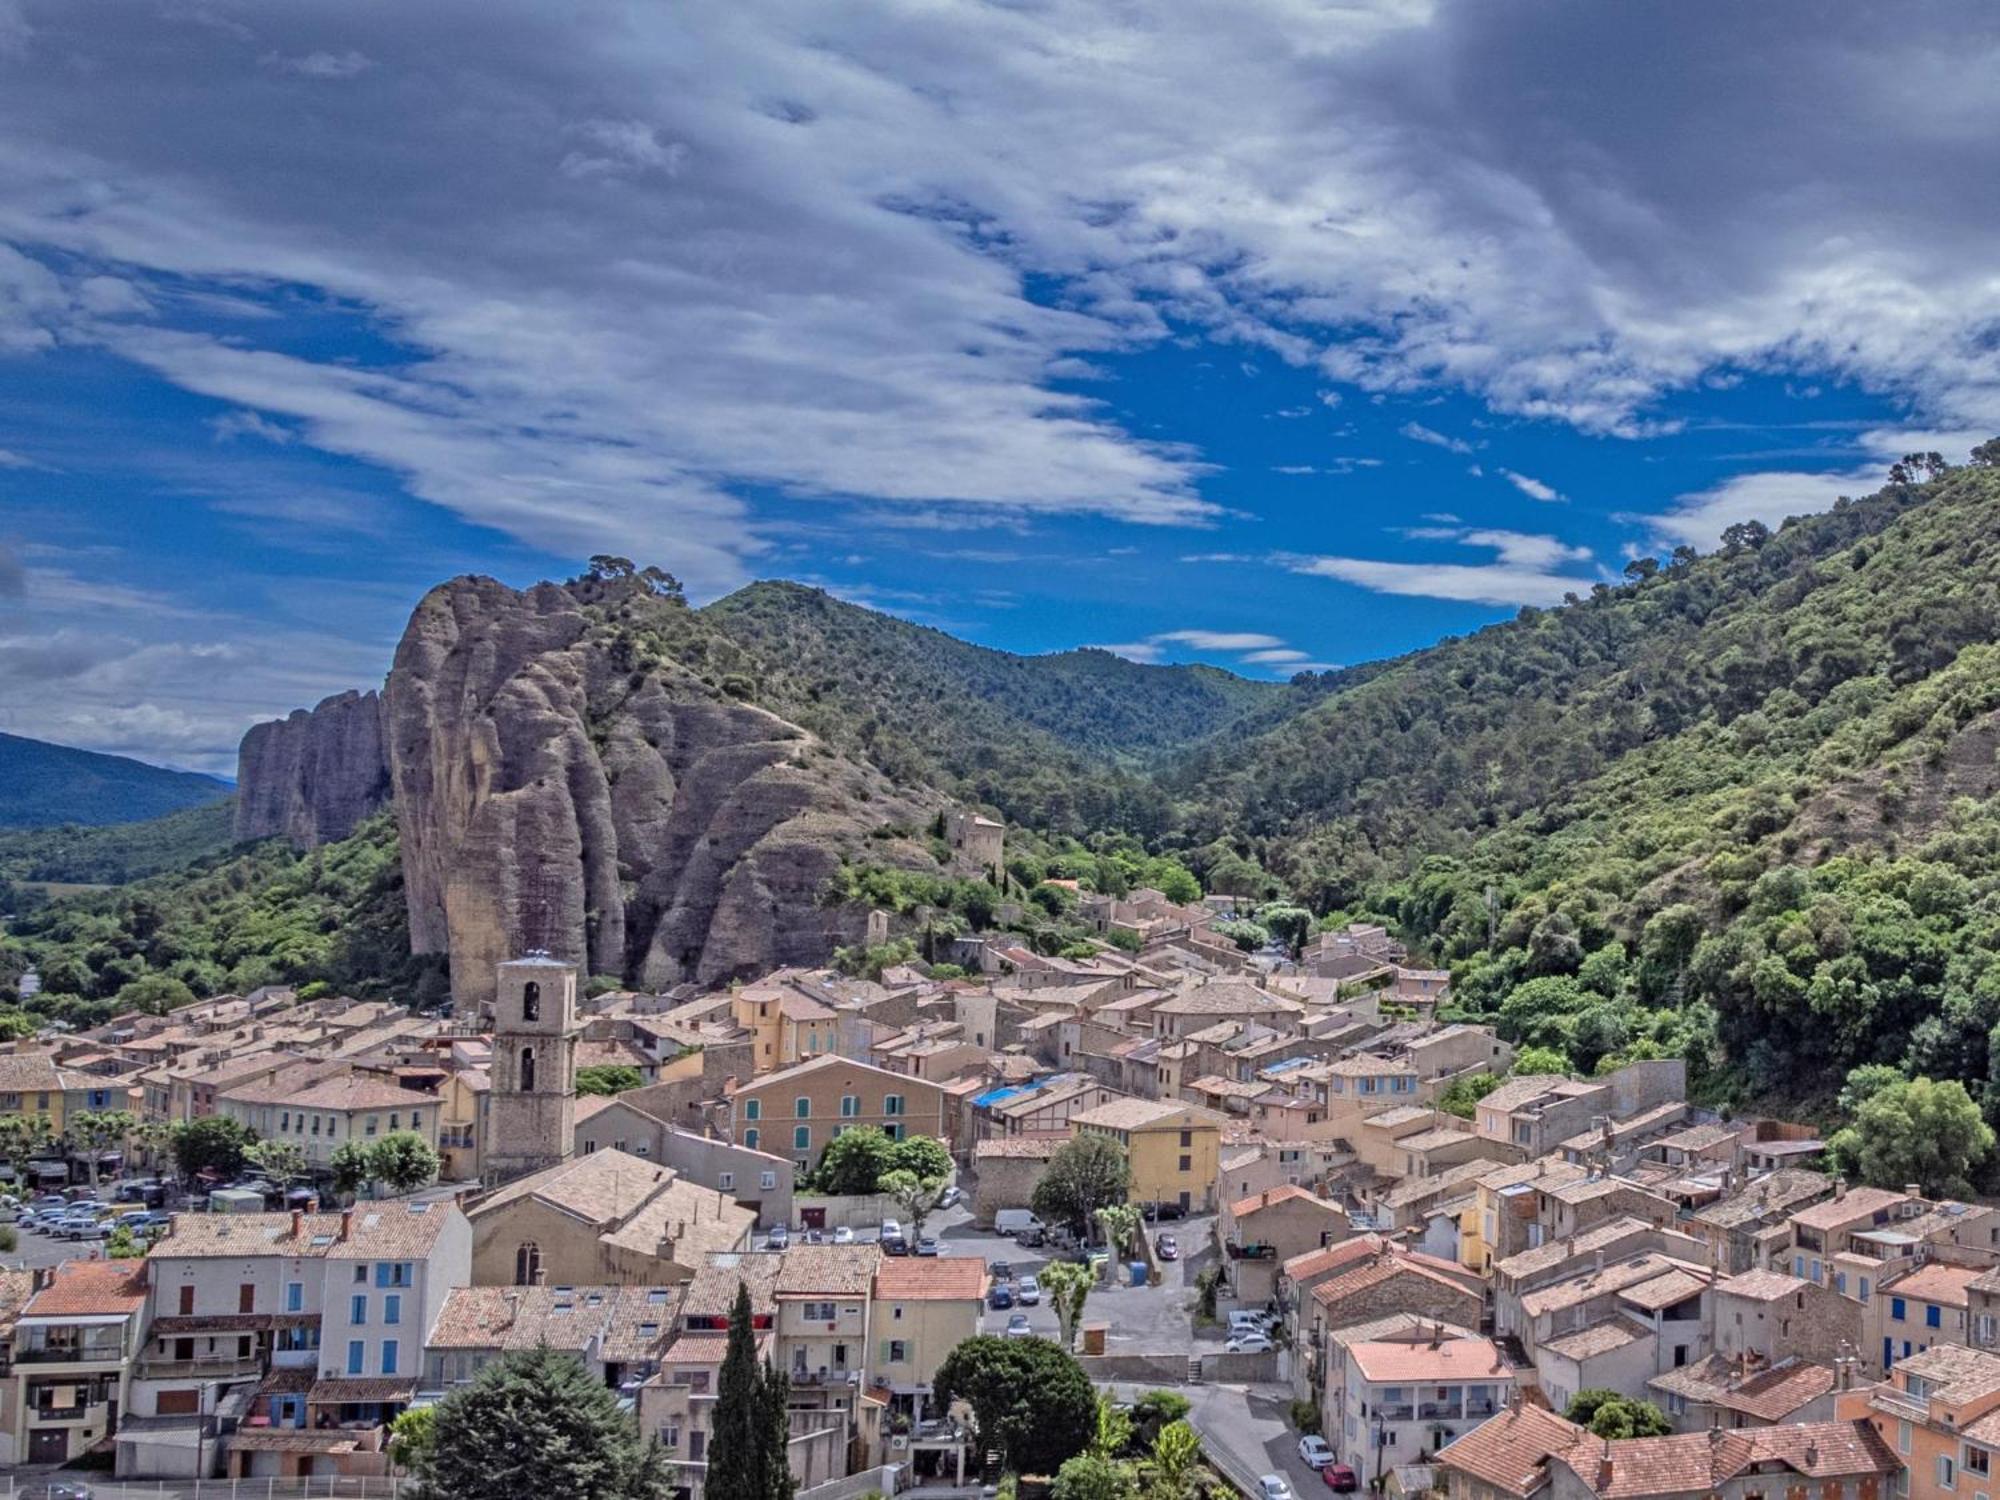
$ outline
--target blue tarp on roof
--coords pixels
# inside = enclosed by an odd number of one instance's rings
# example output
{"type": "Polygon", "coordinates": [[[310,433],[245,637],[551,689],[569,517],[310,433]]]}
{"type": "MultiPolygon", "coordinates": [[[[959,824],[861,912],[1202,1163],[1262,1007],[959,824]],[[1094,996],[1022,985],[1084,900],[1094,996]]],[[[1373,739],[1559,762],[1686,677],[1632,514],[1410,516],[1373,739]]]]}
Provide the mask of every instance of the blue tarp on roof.
{"type": "Polygon", "coordinates": [[[977,1096],[972,1100],[974,1107],[987,1107],[1034,1091],[1030,1086],[1006,1086],[977,1096]]]}

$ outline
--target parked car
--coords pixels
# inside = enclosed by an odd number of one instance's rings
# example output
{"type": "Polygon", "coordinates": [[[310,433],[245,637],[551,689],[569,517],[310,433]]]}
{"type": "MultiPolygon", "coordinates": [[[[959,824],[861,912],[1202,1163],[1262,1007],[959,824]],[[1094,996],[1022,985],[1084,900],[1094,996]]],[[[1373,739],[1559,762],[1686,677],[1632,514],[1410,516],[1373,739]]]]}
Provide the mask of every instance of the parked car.
{"type": "Polygon", "coordinates": [[[69,1479],[53,1480],[47,1486],[44,1492],[47,1500],[92,1500],[92,1492],[89,1486],[81,1481],[69,1479]]]}
{"type": "Polygon", "coordinates": [[[851,1227],[842,1225],[836,1228],[833,1233],[833,1244],[852,1244],[855,1240],[854,1232],[851,1227]]]}
{"type": "Polygon", "coordinates": [[[1016,1296],[1022,1306],[1037,1306],[1040,1301],[1040,1291],[1038,1282],[1033,1275],[1025,1275],[1020,1279],[1016,1288],[1016,1296]]]}
{"type": "Polygon", "coordinates": [[[1325,1468],[1335,1461],[1335,1453],[1323,1437],[1316,1434],[1302,1436],[1297,1446],[1300,1458],[1310,1467],[1317,1471],[1325,1468]]]}
{"type": "Polygon", "coordinates": [[[898,1235],[891,1238],[883,1238],[880,1243],[883,1254],[893,1256],[908,1256],[911,1252],[911,1247],[908,1241],[898,1235]]]}
{"type": "Polygon", "coordinates": [[[1329,1489],[1342,1494],[1352,1493],[1360,1487],[1355,1469],[1348,1464],[1332,1463],[1320,1471],[1322,1481],[1329,1489]]]}
{"type": "Polygon", "coordinates": [[[1273,1474],[1260,1477],[1258,1484],[1261,1500],[1294,1500],[1293,1492],[1287,1480],[1281,1476],[1273,1474]]]}
{"type": "Polygon", "coordinates": [[[1156,1253],[1161,1260],[1168,1261],[1178,1260],[1180,1252],[1176,1238],[1172,1235],[1163,1233],[1157,1236],[1155,1243],[1156,1253]]]}
{"type": "Polygon", "coordinates": [[[942,1254],[942,1245],[935,1237],[923,1236],[917,1242],[915,1248],[915,1255],[926,1257],[935,1257],[942,1254]]]}
{"type": "Polygon", "coordinates": [[[819,1228],[809,1228],[804,1231],[803,1242],[809,1245],[818,1245],[827,1243],[825,1233],[819,1228]]]}
{"type": "Polygon", "coordinates": [[[937,1201],[935,1207],[940,1210],[947,1209],[957,1206],[963,1199],[962,1190],[955,1184],[947,1186],[937,1201]]]}
{"type": "Polygon", "coordinates": [[[988,1296],[988,1306],[994,1310],[1004,1310],[1014,1307],[1014,1296],[1011,1288],[1003,1282],[996,1281],[990,1288],[988,1296]]]}
{"type": "Polygon", "coordinates": [[[789,1227],[784,1224],[776,1225],[770,1232],[767,1241],[768,1248],[774,1250],[783,1250],[789,1247],[790,1239],[789,1227]]]}
{"type": "Polygon", "coordinates": [[[110,1225],[94,1218],[64,1220],[56,1226],[54,1232],[57,1238],[65,1240],[108,1240],[112,1232],[110,1225]]]}
{"type": "Polygon", "coordinates": [[[879,1239],[886,1242],[892,1239],[901,1240],[903,1236],[903,1230],[899,1222],[892,1218],[885,1218],[881,1223],[879,1234],[879,1239]]]}
{"type": "Polygon", "coordinates": [[[1026,1314],[1017,1312],[1010,1317],[1003,1336],[1007,1338],[1021,1338],[1032,1337],[1033,1333],[1026,1314]]]}
{"type": "Polygon", "coordinates": [[[1011,1263],[1003,1260],[996,1260],[989,1263],[989,1274],[996,1281],[1011,1281],[1013,1276],[1011,1263]]]}
{"type": "Polygon", "coordinates": [[[1230,1312],[1228,1318],[1228,1328],[1231,1336],[1247,1333],[1267,1334],[1272,1322],[1269,1314],[1259,1311],[1238,1309],[1230,1312]]]}
{"type": "Polygon", "coordinates": [[[1267,1335],[1260,1333],[1245,1333],[1234,1336],[1227,1340],[1224,1347],[1227,1353],[1254,1354],[1271,1352],[1276,1346],[1267,1335]]]}
{"type": "Polygon", "coordinates": [[[1178,1202],[1170,1202],[1148,1203],[1142,1206],[1142,1214],[1145,1219],[1151,1221],[1179,1220],[1185,1217],[1187,1212],[1178,1202]]]}

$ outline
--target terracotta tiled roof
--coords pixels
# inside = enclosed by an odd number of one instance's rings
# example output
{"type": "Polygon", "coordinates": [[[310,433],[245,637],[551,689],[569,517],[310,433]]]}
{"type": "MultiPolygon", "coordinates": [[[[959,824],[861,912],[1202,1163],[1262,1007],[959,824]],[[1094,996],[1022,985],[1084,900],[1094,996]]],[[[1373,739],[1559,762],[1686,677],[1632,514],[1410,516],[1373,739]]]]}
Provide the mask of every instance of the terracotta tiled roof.
{"type": "Polygon", "coordinates": [[[1219,1120],[1211,1113],[1183,1103],[1135,1098],[1119,1098],[1071,1116],[1071,1124],[1128,1131],[1178,1124],[1185,1128],[1213,1128],[1219,1120]]]}
{"type": "Polygon", "coordinates": [[[875,1300],[882,1301],[977,1300],[984,1296],[987,1283],[987,1266],[983,1256],[948,1256],[926,1257],[907,1256],[882,1259],[875,1269],[875,1300]]]}
{"type": "Polygon", "coordinates": [[[1870,1219],[1875,1213],[1886,1211],[1911,1200],[1903,1192],[1870,1187],[1850,1189],[1844,1196],[1826,1200],[1791,1215],[1792,1222],[1799,1226],[1827,1231],[1836,1229],[1860,1219],[1870,1219]]]}
{"type": "Polygon", "coordinates": [[[1650,1331],[1639,1327],[1628,1318],[1616,1317],[1606,1319],[1541,1343],[1541,1348],[1570,1359],[1580,1361],[1609,1353],[1651,1336],[1650,1331]]]}
{"type": "Polygon", "coordinates": [[[1527,1075],[1510,1079],[1478,1101],[1478,1109],[1510,1112],[1539,1098],[1558,1085],[1566,1081],[1562,1075],[1527,1075]]]}
{"type": "Polygon", "coordinates": [[[143,1306],[146,1298],[145,1262],[128,1260],[66,1261],[56,1267],[50,1284],[31,1296],[21,1309],[20,1317],[49,1318],[133,1314],[143,1306]]]}
{"type": "Polygon", "coordinates": [[[775,1311],[775,1288],[784,1253],[778,1252],[711,1254],[690,1279],[682,1304],[683,1319],[728,1316],[734,1307],[739,1284],[748,1288],[754,1314],[769,1315],[775,1311]]]}
{"type": "Polygon", "coordinates": [[[406,1401],[415,1395],[415,1378],[380,1377],[376,1378],[354,1378],[322,1379],[315,1382],[306,1395],[309,1405],[344,1403],[372,1403],[390,1401],[406,1401]]]}
{"type": "Polygon", "coordinates": [[[1432,1345],[1429,1341],[1386,1341],[1351,1344],[1347,1352],[1363,1375],[1372,1383],[1447,1384],[1462,1380],[1511,1381],[1514,1373],[1496,1345],[1485,1338],[1447,1339],[1432,1345]]]}
{"type": "Polygon", "coordinates": [[[1710,1276],[1704,1272],[1677,1267],[1661,1275],[1627,1288],[1619,1294],[1623,1300],[1650,1311],[1666,1309],[1700,1294],[1710,1283],[1710,1276]]]}
{"type": "Polygon", "coordinates": [[[988,1138],[974,1144],[973,1153],[975,1159],[1048,1159],[1067,1140],[1065,1135],[1028,1133],[1014,1136],[988,1138]]]}
{"type": "Polygon", "coordinates": [[[1880,1289],[1885,1293],[1961,1308],[1968,1305],[1968,1287],[1983,1274],[1976,1268],[1931,1262],[1880,1289]]]}
{"type": "Polygon", "coordinates": [[[1398,1277],[1416,1277],[1474,1298],[1478,1295],[1448,1276],[1414,1263],[1405,1255],[1390,1259],[1377,1259],[1348,1271],[1314,1288],[1313,1295],[1316,1302],[1331,1314],[1349,1297],[1398,1277]]]}
{"type": "Polygon", "coordinates": [[[1779,1300],[1801,1291],[1809,1284],[1803,1279],[1772,1270],[1752,1270],[1729,1278],[1717,1284],[1715,1289],[1718,1293],[1763,1302],[1779,1300]]]}
{"type": "Polygon", "coordinates": [[[378,1205],[360,1204],[340,1217],[352,1216],[345,1235],[326,1249],[328,1259],[427,1259],[440,1236],[452,1222],[463,1220],[455,1203],[435,1201],[417,1202],[391,1200],[378,1205]]]}
{"type": "Polygon", "coordinates": [[[1344,1218],[1344,1213],[1337,1205],[1326,1203],[1308,1190],[1296,1184],[1285,1184],[1239,1200],[1231,1205],[1231,1215],[1240,1220],[1267,1209],[1300,1200],[1305,1200],[1344,1218]]]}
{"type": "Polygon", "coordinates": [[[1718,1403],[1766,1422],[1781,1422],[1802,1407],[1833,1389],[1838,1376],[1832,1368],[1793,1358],[1755,1374],[1724,1394],[1718,1403]]]}
{"type": "Polygon", "coordinates": [[[1762,1464],[1779,1463],[1811,1479],[1893,1474],[1901,1463],[1869,1422],[1856,1420],[1809,1423],[1625,1440],[1610,1443],[1585,1435],[1558,1458],[1604,1500],[1627,1500],[1631,1497],[1703,1495],[1718,1489],[1725,1481],[1762,1464]]]}
{"type": "Polygon", "coordinates": [[[877,1243],[845,1245],[796,1245],[783,1252],[774,1290],[777,1295],[867,1295],[878,1264],[884,1259],[877,1243]]]}
{"type": "Polygon", "coordinates": [[[1282,1269],[1284,1275],[1295,1281],[1328,1272],[1380,1253],[1385,1242],[1378,1236],[1369,1234],[1359,1236],[1294,1256],[1284,1262],[1282,1269]]]}
{"type": "Polygon", "coordinates": [[[1522,1297],[1522,1310],[1532,1319],[1549,1312],[1577,1305],[1593,1298],[1637,1287],[1683,1265],[1664,1255],[1646,1253],[1541,1287],[1522,1297]]]}
{"type": "Polygon", "coordinates": [[[1495,1416],[1442,1449],[1437,1456],[1438,1465],[1459,1471],[1516,1498],[1531,1496],[1548,1483],[1547,1463],[1552,1455],[1569,1450],[1588,1435],[1584,1429],[1542,1408],[1524,1405],[1495,1416]]]}

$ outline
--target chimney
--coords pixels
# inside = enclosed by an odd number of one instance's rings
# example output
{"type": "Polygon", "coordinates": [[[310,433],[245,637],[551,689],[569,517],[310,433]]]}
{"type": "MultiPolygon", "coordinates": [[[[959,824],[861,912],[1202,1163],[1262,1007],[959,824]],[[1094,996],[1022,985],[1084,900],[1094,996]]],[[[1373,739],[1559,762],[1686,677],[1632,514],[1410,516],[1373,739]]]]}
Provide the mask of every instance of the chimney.
{"type": "Polygon", "coordinates": [[[290,1237],[295,1240],[301,1237],[303,1228],[303,1221],[304,1215],[302,1209],[294,1208],[291,1213],[291,1222],[290,1237]]]}
{"type": "Polygon", "coordinates": [[[1597,1482],[1595,1488],[1601,1494],[1609,1491],[1612,1485],[1614,1472],[1611,1440],[1606,1437],[1603,1441],[1597,1468],[1597,1482]]]}
{"type": "Polygon", "coordinates": [[[1803,1455],[1808,1474],[1817,1465],[1819,1453],[1816,1442],[1809,1439],[1803,1455]]]}
{"type": "Polygon", "coordinates": [[[1913,1198],[1920,1198],[1922,1195],[1921,1184],[1913,1183],[1906,1183],[1903,1190],[1906,1195],[1913,1198]]]}
{"type": "Polygon", "coordinates": [[[1834,1187],[1834,1201],[1841,1201],[1845,1197],[1847,1189],[1847,1183],[1844,1175],[1835,1178],[1834,1187]]]}
{"type": "Polygon", "coordinates": [[[353,1224],[354,1210],[350,1207],[342,1210],[338,1238],[342,1243],[350,1238],[353,1224]]]}
{"type": "Polygon", "coordinates": [[[1604,1270],[1605,1256],[1604,1248],[1600,1245],[1595,1249],[1593,1257],[1593,1272],[1600,1273],[1604,1270]]]}

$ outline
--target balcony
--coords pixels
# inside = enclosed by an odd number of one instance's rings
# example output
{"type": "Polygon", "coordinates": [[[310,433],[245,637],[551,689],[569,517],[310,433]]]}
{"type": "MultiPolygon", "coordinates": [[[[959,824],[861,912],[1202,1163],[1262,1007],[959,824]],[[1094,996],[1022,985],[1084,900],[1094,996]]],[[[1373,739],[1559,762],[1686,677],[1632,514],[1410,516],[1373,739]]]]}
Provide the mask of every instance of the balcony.
{"type": "Polygon", "coordinates": [[[818,1387],[842,1385],[859,1385],[862,1371],[855,1368],[821,1366],[813,1368],[794,1366],[789,1373],[790,1384],[797,1387],[818,1387]]]}
{"type": "Polygon", "coordinates": [[[1259,1260],[1276,1259],[1278,1249],[1274,1244],[1264,1243],[1241,1245],[1231,1242],[1225,1247],[1230,1260],[1259,1260]]]}
{"type": "Polygon", "coordinates": [[[187,1359],[143,1357],[138,1361],[136,1373],[142,1378],[194,1378],[217,1379],[250,1378],[264,1374],[264,1361],[257,1355],[218,1354],[187,1359]]]}
{"type": "Polygon", "coordinates": [[[103,1346],[96,1345],[73,1347],[39,1347],[17,1348],[12,1357],[16,1365],[117,1365],[123,1363],[125,1357],[122,1344],[114,1342],[103,1346]]]}

